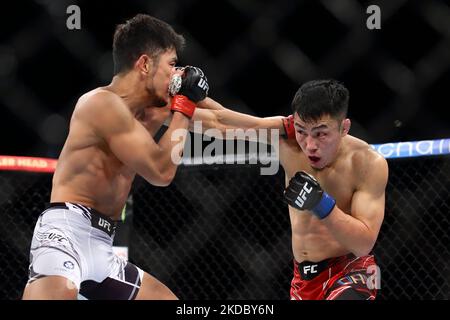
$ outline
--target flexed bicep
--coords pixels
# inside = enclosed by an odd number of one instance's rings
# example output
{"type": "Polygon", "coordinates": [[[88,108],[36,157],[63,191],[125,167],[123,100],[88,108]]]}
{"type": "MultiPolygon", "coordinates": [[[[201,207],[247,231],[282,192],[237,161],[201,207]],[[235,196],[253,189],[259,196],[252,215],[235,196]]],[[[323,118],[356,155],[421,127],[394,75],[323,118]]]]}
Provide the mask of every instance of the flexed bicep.
{"type": "Polygon", "coordinates": [[[381,227],[382,222],[384,218],[385,206],[385,190],[387,182],[388,172],[387,162],[382,158],[380,157],[373,162],[372,168],[368,170],[363,182],[357,191],[356,190],[352,198],[351,211],[351,215],[365,224],[375,238],[376,237],[381,227]]]}

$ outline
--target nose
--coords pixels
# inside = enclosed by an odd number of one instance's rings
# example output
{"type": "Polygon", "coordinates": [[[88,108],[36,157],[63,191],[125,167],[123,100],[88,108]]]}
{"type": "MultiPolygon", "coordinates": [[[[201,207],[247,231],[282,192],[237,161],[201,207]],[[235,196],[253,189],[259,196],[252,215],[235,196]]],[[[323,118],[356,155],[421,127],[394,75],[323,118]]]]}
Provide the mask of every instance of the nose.
{"type": "Polygon", "coordinates": [[[307,151],[308,151],[312,152],[317,150],[318,149],[317,144],[314,138],[310,136],[307,136],[305,140],[306,146],[307,151]]]}

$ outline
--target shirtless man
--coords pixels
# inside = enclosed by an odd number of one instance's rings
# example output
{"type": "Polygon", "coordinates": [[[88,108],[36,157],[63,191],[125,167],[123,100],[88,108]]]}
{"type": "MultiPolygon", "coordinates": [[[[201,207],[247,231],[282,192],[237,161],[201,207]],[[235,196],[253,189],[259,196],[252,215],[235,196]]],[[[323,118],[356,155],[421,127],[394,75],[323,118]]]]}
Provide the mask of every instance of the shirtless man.
{"type": "Polygon", "coordinates": [[[371,251],[376,241],[384,216],[385,192],[388,176],[388,168],[386,160],[372,149],[367,143],[355,137],[348,135],[351,123],[347,116],[349,93],[343,85],[333,80],[308,81],[298,90],[292,102],[293,116],[286,118],[279,117],[261,118],[251,116],[229,110],[209,98],[199,104],[210,110],[197,109],[194,119],[203,120],[203,129],[216,128],[223,130],[234,128],[250,129],[269,128],[283,130],[287,138],[279,140],[279,152],[280,160],[285,172],[286,186],[284,197],[289,205],[294,263],[294,275],[291,285],[290,295],[292,300],[309,299],[375,299],[379,274],[371,251]]]}
{"type": "Polygon", "coordinates": [[[23,299],[76,299],[78,293],[89,299],[177,299],[173,292],[154,277],[114,254],[112,250],[114,230],[136,174],[140,175],[150,183],[159,186],[168,186],[174,177],[177,167],[171,158],[171,149],[186,137],[172,141],[172,133],[177,129],[187,129],[197,103],[206,97],[208,89],[207,79],[198,68],[186,67],[179,92],[172,98],[170,108],[161,108],[169,103],[169,82],[175,71],[177,55],[184,45],[184,38],[164,22],[147,15],[138,15],[116,28],[113,41],[114,75],[111,84],[93,90],[85,94],[78,100],[71,119],[69,133],[58,162],[53,181],[50,204],[38,219],[31,244],[29,278],[23,294],[23,299]],[[173,114],[170,125],[157,144],[152,137],[160,127],[158,110],[166,117],[171,110],[173,114]]]}

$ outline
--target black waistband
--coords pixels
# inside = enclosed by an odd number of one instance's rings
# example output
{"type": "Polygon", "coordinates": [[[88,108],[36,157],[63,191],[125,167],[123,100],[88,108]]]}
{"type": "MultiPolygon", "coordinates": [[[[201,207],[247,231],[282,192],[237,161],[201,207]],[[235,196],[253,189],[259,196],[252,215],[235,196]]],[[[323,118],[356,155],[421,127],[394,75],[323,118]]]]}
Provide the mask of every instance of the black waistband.
{"type": "Polygon", "coordinates": [[[115,221],[98,211],[92,208],[82,205],[74,203],[64,202],[54,202],[47,205],[46,209],[66,209],[70,211],[74,211],[80,213],[91,221],[91,226],[104,232],[111,236],[113,235],[118,224],[118,221],[115,221]]]}
{"type": "Polygon", "coordinates": [[[331,258],[326,259],[318,262],[304,261],[300,263],[295,261],[296,267],[297,267],[301,277],[304,280],[311,280],[317,276],[325,270],[330,267],[341,261],[356,258],[356,256],[351,253],[343,256],[331,258]]]}

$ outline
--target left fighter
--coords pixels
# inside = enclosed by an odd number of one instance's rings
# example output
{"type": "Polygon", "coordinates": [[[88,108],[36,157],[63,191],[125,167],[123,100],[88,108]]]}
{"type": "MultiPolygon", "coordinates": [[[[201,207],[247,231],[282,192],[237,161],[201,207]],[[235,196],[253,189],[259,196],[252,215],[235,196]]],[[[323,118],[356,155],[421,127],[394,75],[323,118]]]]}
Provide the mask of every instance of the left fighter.
{"type": "MultiPolygon", "coordinates": [[[[145,120],[146,108],[166,106],[170,100],[168,90],[170,80],[175,71],[177,55],[184,45],[184,38],[165,22],[147,15],[139,14],[116,28],[113,41],[114,77],[109,85],[92,90],[80,97],[72,115],[68,137],[62,150],[54,176],[49,207],[39,216],[34,232],[30,250],[29,280],[24,290],[23,299],[76,299],[78,292],[89,299],[176,299],[175,293],[154,277],[132,264],[115,255],[112,250],[114,230],[136,174],[140,175],[153,185],[164,186],[170,184],[178,167],[171,159],[172,148],[181,140],[172,141],[171,136],[175,129],[187,129],[197,104],[207,96],[208,88],[206,76],[197,68],[185,67],[180,90],[171,100],[172,122],[157,144],[152,137],[152,129],[145,120]]],[[[168,108],[161,108],[161,112],[166,112],[168,108]]],[[[185,140],[185,135],[179,138],[185,140]]]]}

